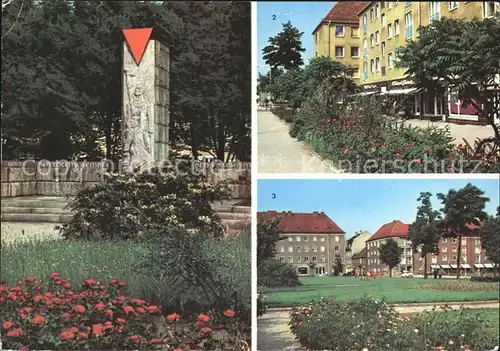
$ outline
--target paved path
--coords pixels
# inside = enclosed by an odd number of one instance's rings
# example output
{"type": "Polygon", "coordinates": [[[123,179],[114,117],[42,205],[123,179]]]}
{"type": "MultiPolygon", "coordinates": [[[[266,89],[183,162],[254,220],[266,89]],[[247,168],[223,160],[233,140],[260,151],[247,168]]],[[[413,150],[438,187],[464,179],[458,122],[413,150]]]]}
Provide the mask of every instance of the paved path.
{"type": "MultiPolygon", "coordinates": [[[[291,350],[306,350],[295,339],[288,326],[290,310],[277,309],[275,310],[269,310],[261,317],[257,319],[258,336],[257,334],[257,348],[260,351],[291,350]]],[[[457,309],[462,305],[467,308],[494,308],[499,309],[500,304],[497,300],[496,302],[472,302],[424,304],[394,304],[396,311],[402,314],[417,313],[432,309],[434,305],[442,306],[446,304],[453,309],[457,309]]]]}
{"type": "Polygon", "coordinates": [[[312,151],[312,148],[308,145],[300,142],[289,135],[289,125],[282,121],[272,113],[268,111],[258,111],[257,115],[258,143],[258,173],[336,173],[340,172],[332,166],[328,164],[312,151]]]}
{"type": "Polygon", "coordinates": [[[463,137],[467,140],[471,146],[474,146],[474,141],[478,138],[488,138],[494,136],[493,128],[491,126],[469,125],[462,125],[450,123],[439,121],[417,120],[409,120],[405,123],[411,124],[413,126],[422,128],[431,125],[433,125],[440,128],[449,127],[450,132],[452,137],[455,138],[454,143],[458,145],[459,144],[464,144],[463,137]]]}

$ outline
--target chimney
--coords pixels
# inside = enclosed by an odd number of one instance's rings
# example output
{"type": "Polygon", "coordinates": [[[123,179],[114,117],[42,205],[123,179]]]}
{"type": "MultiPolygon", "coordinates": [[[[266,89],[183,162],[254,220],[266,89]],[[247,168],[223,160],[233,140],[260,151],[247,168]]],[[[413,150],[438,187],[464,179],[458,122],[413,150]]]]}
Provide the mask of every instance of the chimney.
{"type": "Polygon", "coordinates": [[[317,211],[313,211],[313,216],[317,216],[318,214],[318,212],[317,211]]]}

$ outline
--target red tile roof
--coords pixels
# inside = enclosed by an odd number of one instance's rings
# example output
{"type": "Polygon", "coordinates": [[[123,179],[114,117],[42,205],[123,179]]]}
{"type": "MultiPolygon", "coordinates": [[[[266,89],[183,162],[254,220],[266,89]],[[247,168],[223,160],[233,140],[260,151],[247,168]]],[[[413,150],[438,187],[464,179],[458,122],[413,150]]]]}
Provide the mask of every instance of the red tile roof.
{"type": "Polygon", "coordinates": [[[333,22],[359,24],[358,14],[366,5],[370,3],[369,1],[345,1],[341,2],[337,2],[323,19],[314,30],[313,35],[323,23],[333,22]]]}
{"type": "Polygon", "coordinates": [[[265,222],[272,220],[278,216],[281,216],[280,226],[284,233],[326,233],[345,234],[345,232],[323,212],[303,213],[297,213],[289,211],[278,212],[276,211],[266,211],[264,212],[258,212],[257,220],[262,220],[265,222]]]}
{"type": "Polygon", "coordinates": [[[366,241],[371,241],[390,237],[405,238],[408,236],[409,229],[409,225],[402,222],[398,220],[393,221],[385,224],[381,226],[379,230],[366,241]]]}

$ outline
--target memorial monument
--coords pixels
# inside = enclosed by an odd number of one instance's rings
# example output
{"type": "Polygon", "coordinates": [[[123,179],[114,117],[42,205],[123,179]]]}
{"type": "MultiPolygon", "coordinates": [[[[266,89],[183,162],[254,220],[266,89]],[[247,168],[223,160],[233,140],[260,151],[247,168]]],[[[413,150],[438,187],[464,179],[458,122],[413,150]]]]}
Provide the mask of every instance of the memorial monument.
{"type": "Polygon", "coordinates": [[[144,171],[168,158],[169,127],[169,49],[157,40],[149,39],[153,28],[124,29],[125,40],[123,44],[122,119],[123,169],[130,172],[135,170],[144,171]]]}

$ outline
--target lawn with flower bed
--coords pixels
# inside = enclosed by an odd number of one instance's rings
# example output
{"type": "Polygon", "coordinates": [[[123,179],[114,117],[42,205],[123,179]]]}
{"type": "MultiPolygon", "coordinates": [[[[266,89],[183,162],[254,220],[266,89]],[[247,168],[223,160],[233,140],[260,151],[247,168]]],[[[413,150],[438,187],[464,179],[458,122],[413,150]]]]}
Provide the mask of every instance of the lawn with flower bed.
{"type": "Polygon", "coordinates": [[[268,308],[279,307],[291,307],[324,297],[332,296],[341,301],[359,298],[365,293],[377,298],[386,298],[389,303],[404,303],[465,301],[498,300],[499,283],[483,283],[471,282],[465,279],[458,281],[445,279],[441,280],[413,278],[378,278],[369,280],[362,280],[352,277],[304,277],[300,278],[302,286],[293,287],[267,288],[263,290],[268,308]]]}
{"type": "Polygon", "coordinates": [[[384,300],[376,299],[364,294],[361,298],[343,301],[329,298],[321,299],[313,303],[305,304],[293,309],[289,325],[291,330],[301,345],[310,350],[375,351],[422,351],[426,350],[469,351],[478,351],[491,350],[499,344],[498,335],[499,321],[498,310],[476,310],[463,308],[458,310],[437,310],[418,313],[405,317],[399,316],[395,309],[384,300]]]}

